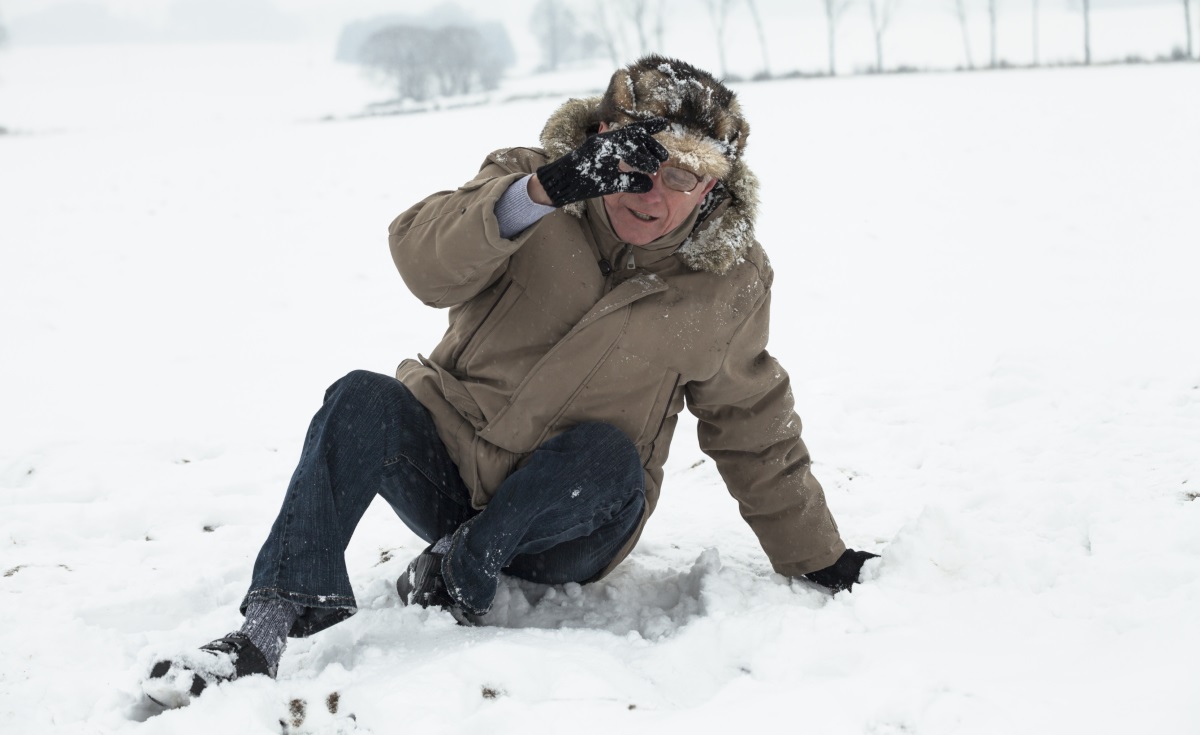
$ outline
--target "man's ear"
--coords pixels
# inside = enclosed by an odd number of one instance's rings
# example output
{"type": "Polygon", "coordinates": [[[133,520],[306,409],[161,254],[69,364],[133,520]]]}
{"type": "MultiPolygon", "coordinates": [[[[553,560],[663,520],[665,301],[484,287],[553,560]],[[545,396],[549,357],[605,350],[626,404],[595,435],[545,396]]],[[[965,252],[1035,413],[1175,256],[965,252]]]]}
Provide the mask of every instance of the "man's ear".
{"type": "Polygon", "coordinates": [[[699,198],[701,200],[713,189],[718,181],[715,177],[709,177],[709,180],[700,193],[699,198]]]}
{"type": "Polygon", "coordinates": [[[608,129],[608,125],[604,122],[600,122],[599,124],[598,133],[605,133],[608,129]]]}

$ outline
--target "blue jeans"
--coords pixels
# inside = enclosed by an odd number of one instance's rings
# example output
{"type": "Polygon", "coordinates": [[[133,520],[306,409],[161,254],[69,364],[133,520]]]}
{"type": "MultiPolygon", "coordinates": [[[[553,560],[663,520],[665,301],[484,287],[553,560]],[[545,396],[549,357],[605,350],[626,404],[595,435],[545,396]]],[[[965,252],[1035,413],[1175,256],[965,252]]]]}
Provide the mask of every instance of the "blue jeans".
{"type": "Polygon", "coordinates": [[[343,555],[356,526],[377,493],[382,496],[412,531],[429,543],[453,535],[441,568],[453,596],[469,611],[480,615],[490,609],[502,573],[543,584],[590,581],[599,575],[629,539],[640,522],[645,502],[643,469],[635,446],[622,432],[607,423],[582,423],[546,442],[503,482],[482,512],[471,507],[468,489],[438,436],[431,416],[404,385],[390,376],[355,370],[331,386],[313,419],[281,509],[256,560],[250,588],[241,605],[242,612],[252,600],[286,599],[305,608],[289,634],[297,638],[313,634],[352,615],[357,609],[343,555]]]}

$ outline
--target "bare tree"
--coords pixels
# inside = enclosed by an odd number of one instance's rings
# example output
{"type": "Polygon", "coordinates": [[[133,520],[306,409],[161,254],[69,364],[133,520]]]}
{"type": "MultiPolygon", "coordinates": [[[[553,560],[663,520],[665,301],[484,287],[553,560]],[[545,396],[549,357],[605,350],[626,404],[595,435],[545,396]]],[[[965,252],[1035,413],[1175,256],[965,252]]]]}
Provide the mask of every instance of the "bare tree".
{"type": "Polygon", "coordinates": [[[1090,65],[1092,57],[1091,50],[1090,21],[1090,0],[1082,0],[1083,15],[1084,21],[1084,40],[1085,64],[1090,65]]]}
{"type": "Polygon", "coordinates": [[[875,71],[880,74],[883,70],[883,38],[893,19],[897,0],[868,0],[868,6],[874,34],[876,53],[876,66],[875,71]]]}
{"type": "Polygon", "coordinates": [[[771,74],[770,69],[766,37],[760,14],[759,14],[756,0],[747,0],[754,24],[755,24],[763,58],[763,69],[761,76],[765,78],[770,78],[771,74]]]}
{"type": "Polygon", "coordinates": [[[361,63],[394,86],[399,99],[408,99],[420,102],[439,94],[447,96],[469,93],[481,88],[488,91],[497,87],[503,70],[508,63],[498,48],[487,40],[480,30],[467,26],[451,25],[436,29],[400,24],[385,27],[371,34],[363,44],[357,57],[361,63]]]}
{"type": "Polygon", "coordinates": [[[606,51],[614,66],[622,66],[630,55],[643,55],[656,51],[661,52],[664,47],[666,0],[587,0],[583,17],[587,30],[580,35],[587,50],[582,56],[589,58],[595,56],[595,50],[598,46],[606,51]]]}
{"type": "Polygon", "coordinates": [[[1039,26],[1040,14],[1040,0],[1032,0],[1032,31],[1033,65],[1036,66],[1040,65],[1040,30],[1039,26]]]}
{"type": "Polygon", "coordinates": [[[626,17],[634,27],[637,34],[639,51],[642,56],[649,52],[649,41],[647,23],[648,0],[623,0],[622,7],[626,17]]]}
{"type": "Polygon", "coordinates": [[[479,33],[471,28],[460,26],[446,26],[432,33],[431,48],[433,54],[433,73],[438,82],[440,95],[449,96],[470,93],[475,86],[482,64],[483,49],[479,33]]]}
{"type": "Polygon", "coordinates": [[[544,68],[548,71],[554,71],[569,58],[568,48],[579,41],[576,31],[577,27],[576,19],[569,6],[556,0],[539,0],[532,10],[531,23],[534,35],[541,45],[545,56],[544,68]]]}
{"type": "Polygon", "coordinates": [[[595,0],[591,5],[590,19],[592,27],[599,38],[602,46],[606,49],[614,67],[622,67],[623,55],[619,29],[615,19],[611,17],[608,11],[609,3],[605,0],[595,0]]]}
{"type": "Polygon", "coordinates": [[[560,0],[539,0],[531,13],[531,28],[536,39],[542,47],[544,62],[538,70],[554,72],[563,64],[583,59],[592,59],[603,54],[604,43],[598,34],[587,27],[587,23],[580,22],[577,13],[577,6],[560,0]]]}
{"type": "MultiPolygon", "coordinates": [[[[1193,51],[1193,32],[1191,16],[1190,0],[1182,0],[1184,9],[1187,43],[1186,52],[1189,59],[1194,58],[1193,51]]],[[[2,29],[0,29],[0,40],[2,40],[2,29]]]]}
{"type": "Polygon", "coordinates": [[[968,69],[973,69],[975,68],[971,46],[969,28],[965,0],[955,0],[955,11],[960,26],[967,65],[968,69]]]}
{"type": "Polygon", "coordinates": [[[990,31],[990,68],[996,68],[998,64],[997,39],[997,0],[988,0],[990,31]]]}
{"type": "Polygon", "coordinates": [[[836,30],[842,16],[851,4],[852,0],[823,0],[827,23],[829,66],[829,76],[836,76],[836,30]]]}
{"type": "MultiPolygon", "coordinates": [[[[995,68],[999,65],[998,56],[997,30],[998,0],[988,0],[990,52],[989,68],[995,68]]],[[[965,0],[955,0],[955,8],[963,38],[964,49],[967,59],[968,68],[974,69],[973,57],[971,49],[969,30],[965,0]]]]}
{"type": "Polygon", "coordinates": [[[728,15],[734,0],[704,0],[714,28],[720,69],[722,77],[728,77],[726,60],[725,33],[728,15]]]}
{"type": "Polygon", "coordinates": [[[408,25],[395,25],[376,31],[364,42],[360,52],[362,63],[381,77],[390,81],[395,87],[398,98],[424,101],[430,97],[432,77],[432,51],[428,30],[408,25]]]}

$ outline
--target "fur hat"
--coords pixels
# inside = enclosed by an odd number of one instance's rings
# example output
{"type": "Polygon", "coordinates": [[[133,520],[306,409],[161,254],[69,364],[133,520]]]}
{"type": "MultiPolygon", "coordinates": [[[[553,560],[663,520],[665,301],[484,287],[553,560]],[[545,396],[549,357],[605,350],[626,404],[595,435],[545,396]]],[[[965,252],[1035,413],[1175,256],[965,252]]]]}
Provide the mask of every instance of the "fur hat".
{"type": "MultiPolygon", "coordinates": [[[[749,129],[733,93],[711,75],[681,61],[651,55],[614,74],[605,96],[568,100],[551,115],[542,131],[541,142],[551,161],[568,153],[597,131],[600,121],[618,126],[660,115],[675,124],[655,136],[681,164],[698,172],[712,175],[720,181],[701,203],[697,224],[677,252],[689,268],[721,274],[727,272],[753,244],[758,201],[758,180],[742,159],[749,129]]],[[[582,201],[563,207],[569,214],[584,216],[582,201]]]]}
{"type": "Polygon", "coordinates": [[[614,73],[599,106],[597,123],[604,122],[616,127],[661,116],[674,124],[656,137],[684,167],[721,179],[725,178],[744,150],[749,130],[734,93],[709,73],[682,61],[657,55],[649,55],[614,73]]]}

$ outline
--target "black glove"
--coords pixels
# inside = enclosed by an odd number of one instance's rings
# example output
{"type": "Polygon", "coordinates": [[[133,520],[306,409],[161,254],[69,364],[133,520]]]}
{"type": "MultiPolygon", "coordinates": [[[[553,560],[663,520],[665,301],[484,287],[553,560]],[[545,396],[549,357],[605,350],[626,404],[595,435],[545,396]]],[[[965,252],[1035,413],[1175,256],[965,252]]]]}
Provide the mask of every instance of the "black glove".
{"type": "Polygon", "coordinates": [[[853,585],[859,582],[859,575],[862,567],[866,560],[879,557],[879,555],[863,551],[847,549],[834,564],[826,568],[803,575],[808,579],[830,589],[835,593],[843,590],[852,592],[853,585]]]}
{"type": "Polygon", "coordinates": [[[649,120],[633,123],[621,128],[592,135],[575,150],[554,161],[539,168],[536,173],[539,181],[556,208],[573,202],[620,192],[646,193],[652,189],[653,181],[643,172],[655,172],[669,157],[668,151],[651,136],[667,128],[668,122],[663,118],[654,118],[649,120]],[[621,172],[618,167],[620,160],[637,171],[621,172]]]}

